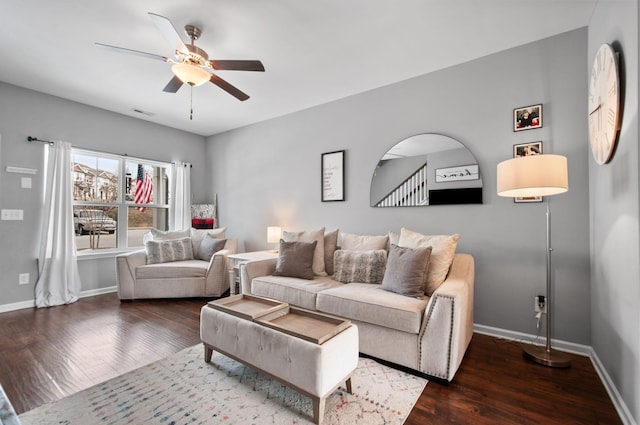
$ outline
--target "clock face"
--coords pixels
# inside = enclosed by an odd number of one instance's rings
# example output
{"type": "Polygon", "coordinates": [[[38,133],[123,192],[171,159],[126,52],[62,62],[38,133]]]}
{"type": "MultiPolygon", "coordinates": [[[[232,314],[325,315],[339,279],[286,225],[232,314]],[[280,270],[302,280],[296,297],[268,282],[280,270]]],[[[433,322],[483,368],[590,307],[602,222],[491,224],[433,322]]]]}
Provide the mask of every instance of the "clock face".
{"type": "Polygon", "coordinates": [[[609,44],[603,44],[598,50],[593,64],[589,86],[588,112],[589,138],[593,157],[598,164],[604,164],[611,159],[614,150],[619,128],[620,92],[617,55],[609,44]]]}

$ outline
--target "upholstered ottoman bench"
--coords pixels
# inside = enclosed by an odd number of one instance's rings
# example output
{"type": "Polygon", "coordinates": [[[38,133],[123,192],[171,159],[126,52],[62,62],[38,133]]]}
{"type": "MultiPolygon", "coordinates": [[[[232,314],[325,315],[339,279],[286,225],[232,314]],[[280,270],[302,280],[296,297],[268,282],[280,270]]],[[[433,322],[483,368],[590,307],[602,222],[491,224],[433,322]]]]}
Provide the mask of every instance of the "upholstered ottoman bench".
{"type": "Polygon", "coordinates": [[[208,303],[201,311],[200,334],[205,348],[205,361],[210,362],[213,349],[277,380],[312,399],[314,423],[321,424],[324,413],[326,397],[335,391],[340,384],[346,383],[347,391],[351,392],[351,377],[358,364],[358,328],[347,320],[291,307],[285,303],[248,295],[237,295],[208,303]]]}

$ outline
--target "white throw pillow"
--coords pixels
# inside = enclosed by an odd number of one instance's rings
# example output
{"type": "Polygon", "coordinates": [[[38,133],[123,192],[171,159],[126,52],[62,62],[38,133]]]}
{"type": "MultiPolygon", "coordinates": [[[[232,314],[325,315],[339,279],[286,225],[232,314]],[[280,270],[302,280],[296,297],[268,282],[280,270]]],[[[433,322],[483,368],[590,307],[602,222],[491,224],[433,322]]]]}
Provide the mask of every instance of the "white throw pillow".
{"type": "Polygon", "coordinates": [[[378,236],[360,235],[340,232],[340,238],[339,247],[343,250],[355,250],[360,251],[379,250],[381,249],[388,250],[388,242],[389,238],[388,235],[378,236]]]}
{"type": "Polygon", "coordinates": [[[165,231],[152,228],[148,232],[143,235],[143,244],[149,241],[160,241],[180,239],[187,237],[190,237],[190,230],[188,229],[177,231],[165,231]]]}
{"type": "Polygon", "coordinates": [[[456,252],[457,241],[459,240],[459,234],[447,235],[426,235],[403,228],[402,227],[398,245],[401,247],[414,248],[431,246],[432,248],[427,275],[427,280],[425,284],[425,292],[430,297],[433,293],[444,281],[447,275],[456,252]]]}
{"type": "Polygon", "coordinates": [[[317,243],[314,252],[312,269],[315,275],[326,276],[325,263],[324,258],[325,254],[324,243],[324,234],[325,228],[323,227],[313,231],[288,232],[288,231],[283,232],[282,239],[286,242],[311,242],[316,241],[317,243]]]}

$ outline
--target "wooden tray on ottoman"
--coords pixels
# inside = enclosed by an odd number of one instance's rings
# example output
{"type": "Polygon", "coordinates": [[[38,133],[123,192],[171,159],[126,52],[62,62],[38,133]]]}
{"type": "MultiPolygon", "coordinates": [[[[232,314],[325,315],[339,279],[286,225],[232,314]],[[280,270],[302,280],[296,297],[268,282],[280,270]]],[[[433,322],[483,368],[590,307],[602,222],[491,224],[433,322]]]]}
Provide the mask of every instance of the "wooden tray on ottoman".
{"type": "Polygon", "coordinates": [[[272,313],[287,308],[288,304],[276,300],[244,294],[239,294],[209,302],[207,306],[248,320],[253,320],[266,314],[272,313]]]}
{"type": "Polygon", "coordinates": [[[291,335],[320,345],[327,341],[347,328],[351,325],[350,321],[340,318],[286,305],[285,307],[261,316],[255,320],[255,322],[291,335]]]}

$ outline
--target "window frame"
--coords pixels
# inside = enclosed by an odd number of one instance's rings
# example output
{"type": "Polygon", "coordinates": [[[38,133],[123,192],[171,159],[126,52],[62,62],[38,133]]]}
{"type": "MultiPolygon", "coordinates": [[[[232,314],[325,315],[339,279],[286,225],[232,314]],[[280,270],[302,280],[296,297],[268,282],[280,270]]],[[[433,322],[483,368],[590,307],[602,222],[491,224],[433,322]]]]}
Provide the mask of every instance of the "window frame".
{"type": "MultiPolygon", "coordinates": [[[[128,246],[129,219],[129,208],[143,207],[149,209],[166,210],[167,218],[174,198],[171,194],[172,163],[150,159],[110,153],[83,148],[72,148],[72,185],[76,182],[74,170],[76,154],[118,161],[116,174],[117,182],[117,195],[115,200],[95,201],[72,201],[72,207],[95,207],[101,209],[105,207],[113,207],[117,208],[116,241],[116,247],[110,248],[91,248],[79,250],[76,247],[76,256],[81,257],[112,257],[120,253],[139,250],[143,248],[142,246],[128,246]],[[157,196],[153,196],[152,203],[146,204],[140,204],[127,199],[127,163],[140,164],[166,170],[166,203],[157,203],[157,196]]],[[[164,176],[153,174],[154,192],[161,186],[157,183],[164,181],[164,176]]],[[[136,175],[132,172],[131,181],[135,181],[136,175]]]]}

